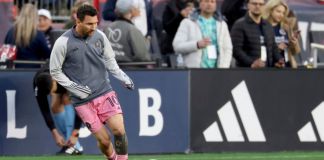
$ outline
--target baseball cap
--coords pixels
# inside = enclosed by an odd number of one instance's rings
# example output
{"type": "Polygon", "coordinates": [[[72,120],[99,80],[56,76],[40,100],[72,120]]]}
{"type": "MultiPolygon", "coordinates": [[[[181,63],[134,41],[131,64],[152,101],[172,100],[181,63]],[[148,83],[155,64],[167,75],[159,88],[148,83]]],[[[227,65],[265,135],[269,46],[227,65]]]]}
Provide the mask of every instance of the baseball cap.
{"type": "Polygon", "coordinates": [[[118,0],[116,4],[116,10],[117,12],[122,14],[126,13],[130,11],[134,5],[134,4],[133,0],[118,0]]]}
{"type": "Polygon", "coordinates": [[[40,16],[44,16],[51,20],[52,19],[51,14],[49,11],[50,10],[45,9],[41,9],[39,10],[38,11],[38,15],[40,16]]]}

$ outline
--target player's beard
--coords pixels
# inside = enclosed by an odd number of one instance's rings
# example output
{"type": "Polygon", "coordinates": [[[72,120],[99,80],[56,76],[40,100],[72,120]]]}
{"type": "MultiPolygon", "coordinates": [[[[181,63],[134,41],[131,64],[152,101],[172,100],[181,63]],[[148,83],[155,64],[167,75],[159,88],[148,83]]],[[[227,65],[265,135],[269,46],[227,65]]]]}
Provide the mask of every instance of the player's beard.
{"type": "Polygon", "coordinates": [[[87,34],[87,36],[92,36],[93,35],[95,30],[89,30],[87,34]]]}
{"type": "Polygon", "coordinates": [[[95,31],[90,29],[84,28],[82,32],[84,38],[85,37],[89,37],[93,35],[94,32],[95,31]]]}

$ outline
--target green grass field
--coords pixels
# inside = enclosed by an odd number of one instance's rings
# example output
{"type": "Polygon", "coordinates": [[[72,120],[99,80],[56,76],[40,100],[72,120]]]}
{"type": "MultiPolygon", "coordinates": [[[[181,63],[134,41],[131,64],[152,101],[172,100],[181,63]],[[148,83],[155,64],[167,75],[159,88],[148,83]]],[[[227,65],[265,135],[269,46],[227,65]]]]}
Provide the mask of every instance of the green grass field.
{"type": "MultiPolygon", "coordinates": [[[[324,160],[324,152],[274,152],[272,153],[217,153],[195,154],[182,154],[160,155],[130,155],[129,160],[324,160]]],[[[84,155],[80,156],[40,156],[8,157],[0,157],[0,160],[104,160],[103,156],[95,156],[84,155]]]]}

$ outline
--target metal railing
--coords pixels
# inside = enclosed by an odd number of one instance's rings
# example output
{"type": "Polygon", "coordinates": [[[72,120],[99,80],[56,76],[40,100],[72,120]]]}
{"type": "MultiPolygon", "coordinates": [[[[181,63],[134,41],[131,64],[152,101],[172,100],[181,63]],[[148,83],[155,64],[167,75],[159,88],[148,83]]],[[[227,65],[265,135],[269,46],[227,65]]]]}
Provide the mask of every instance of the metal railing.
{"type": "MultiPolygon", "coordinates": [[[[167,64],[162,62],[160,59],[155,60],[157,61],[139,62],[118,62],[118,65],[121,67],[141,67],[150,66],[147,68],[160,68],[167,67],[167,64]]],[[[7,60],[4,62],[0,62],[0,69],[15,69],[15,65],[18,64],[39,65],[41,65],[42,66],[47,64],[49,62],[47,61],[38,61],[20,60],[7,60]]]]}
{"type": "Polygon", "coordinates": [[[324,62],[318,62],[318,54],[319,52],[317,51],[322,50],[324,51],[324,46],[323,44],[311,43],[311,52],[313,59],[313,68],[317,68],[319,66],[324,66],[324,62]]]}
{"type": "Polygon", "coordinates": [[[23,4],[28,3],[32,3],[36,5],[37,7],[37,8],[41,9],[41,8],[49,10],[51,13],[53,21],[66,21],[70,19],[71,11],[72,8],[76,0],[14,0],[14,3],[20,8],[23,4]]]}

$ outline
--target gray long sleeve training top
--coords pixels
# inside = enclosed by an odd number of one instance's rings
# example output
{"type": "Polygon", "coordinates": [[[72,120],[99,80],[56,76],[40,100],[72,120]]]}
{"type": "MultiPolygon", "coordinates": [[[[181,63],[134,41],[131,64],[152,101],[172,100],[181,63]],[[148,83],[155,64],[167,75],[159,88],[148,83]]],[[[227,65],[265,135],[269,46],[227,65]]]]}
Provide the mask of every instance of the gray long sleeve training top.
{"type": "Polygon", "coordinates": [[[115,59],[115,55],[110,44],[110,43],[104,33],[97,29],[92,36],[85,38],[79,37],[74,28],[72,28],[59,37],[54,44],[50,59],[50,72],[54,80],[67,89],[71,94],[72,103],[76,106],[78,106],[88,102],[112,90],[112,88],[109,80],[108,71],[116,78],[124,84],[133,84],[132,80],[120,69],[115,59]]]}

